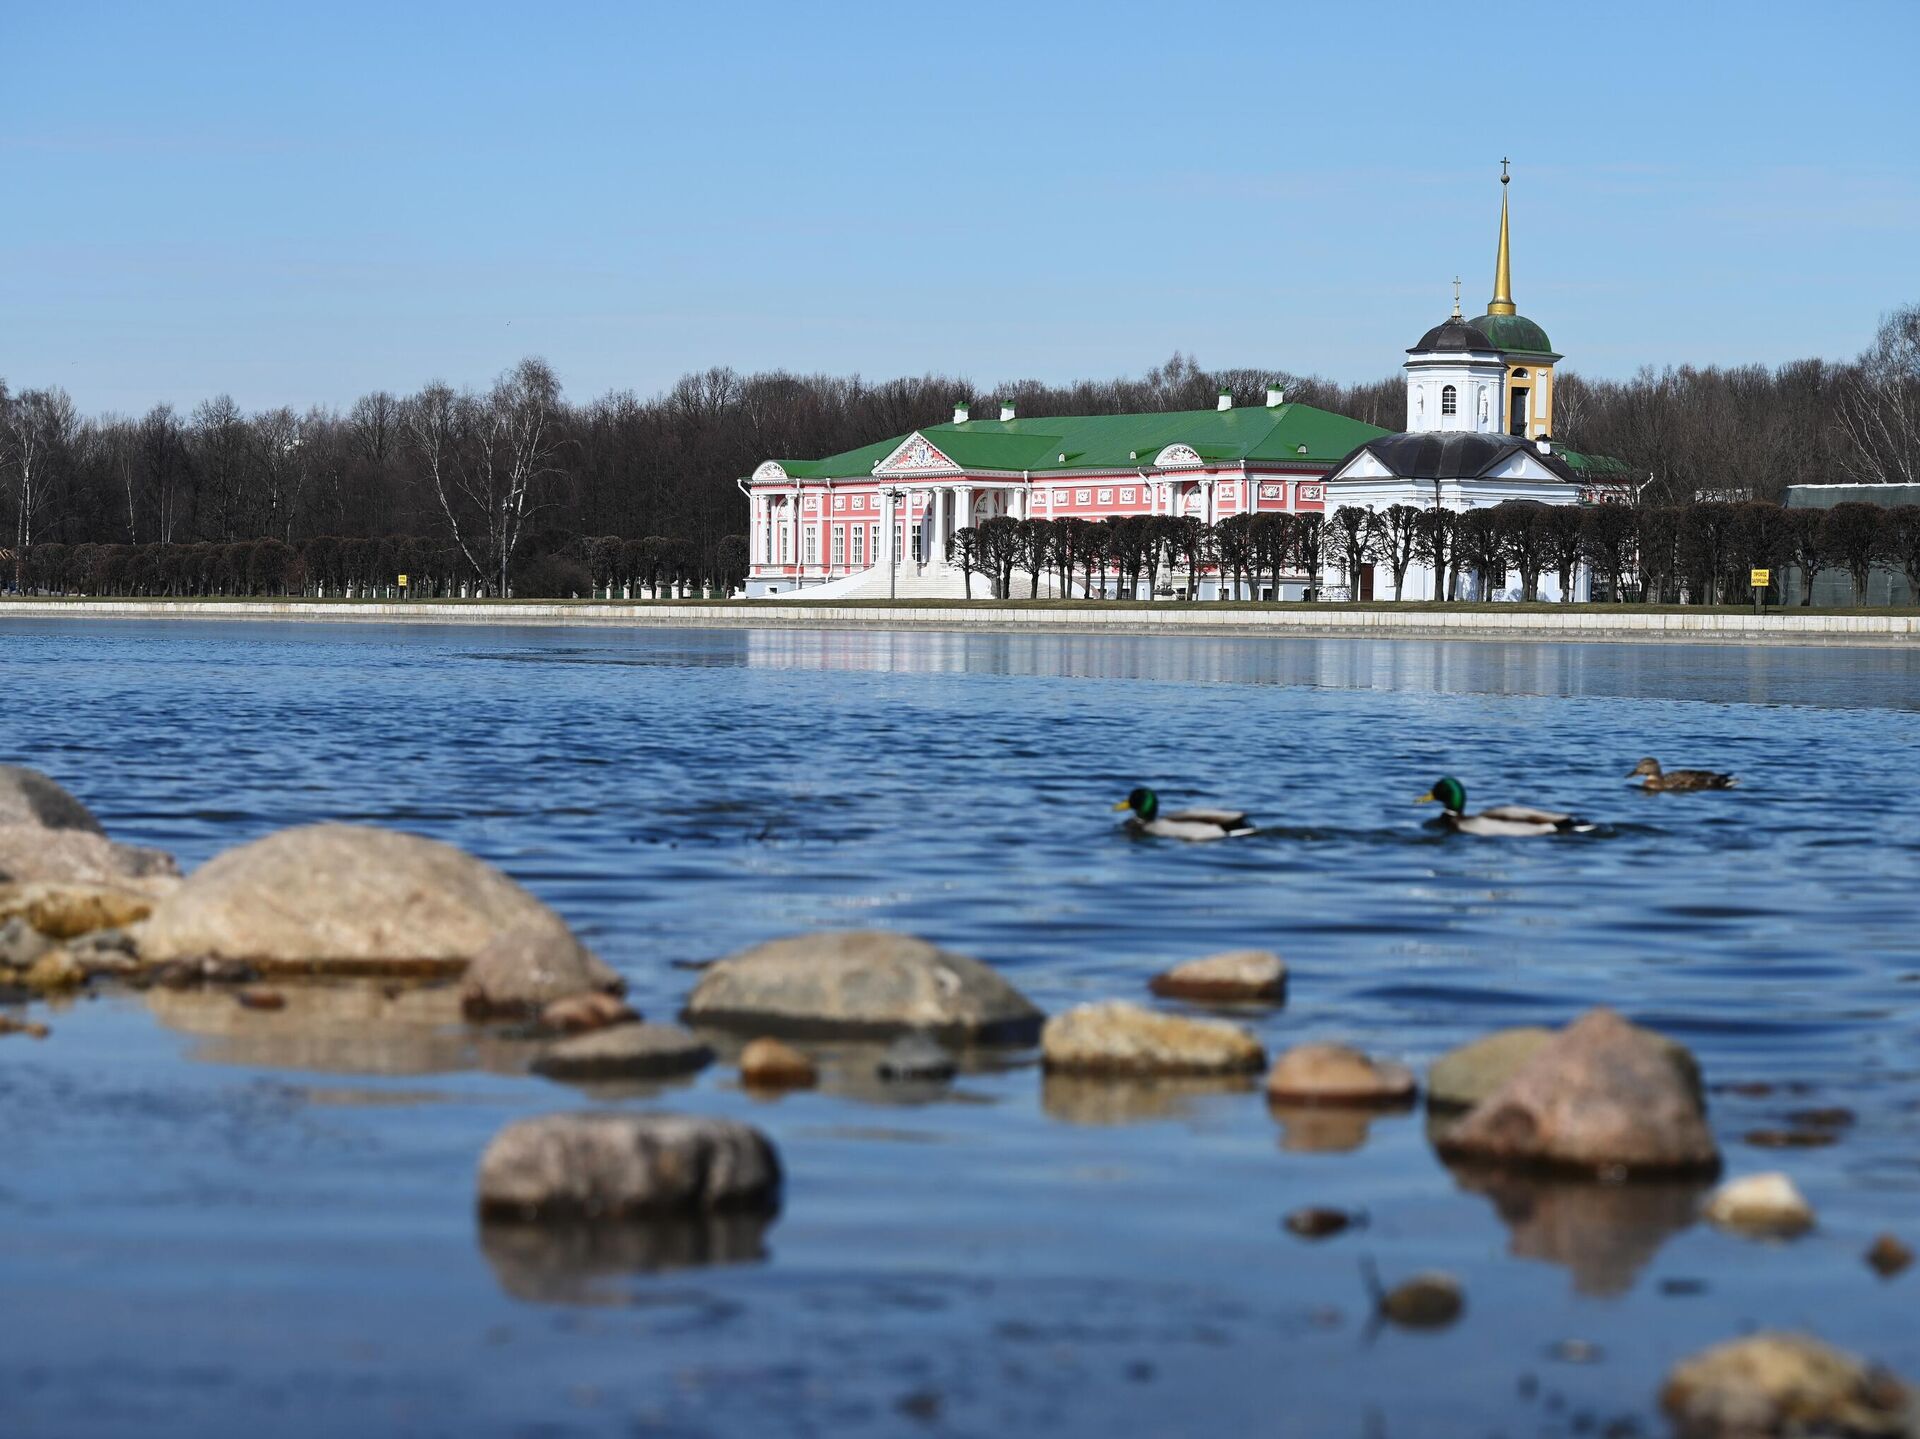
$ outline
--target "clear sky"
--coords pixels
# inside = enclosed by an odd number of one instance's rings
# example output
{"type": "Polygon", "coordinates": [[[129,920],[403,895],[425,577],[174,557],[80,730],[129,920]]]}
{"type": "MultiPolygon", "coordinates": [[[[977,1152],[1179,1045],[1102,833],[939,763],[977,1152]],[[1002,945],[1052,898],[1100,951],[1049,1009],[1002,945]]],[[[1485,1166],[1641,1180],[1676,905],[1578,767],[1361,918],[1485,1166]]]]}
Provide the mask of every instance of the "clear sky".
{"type": "Polygon", "coordinates": [[[343,403],[370,389],[482,383],[525,353],[545,356],[577,399],[621,387],[647,394],[707,365],[889,376],[937,370],[994,382],[1138,373],[1180,348],[1210,366],[1259,365],[1361,380],[1392,372],[1405,346],[1447,313],[1456,271],[1473,315],[1491,293],[1501,156],[1513,157],[1515,294],[1579,371],[1622,376],[1642,365],[1850,357],[1890,306],[1920,299],[1920,3],[1258,4],[585,3],[28,3],[0,2],[0,372],[12,385],[61,384],[90,413],[230,393],[244,405],[343,403]]]}

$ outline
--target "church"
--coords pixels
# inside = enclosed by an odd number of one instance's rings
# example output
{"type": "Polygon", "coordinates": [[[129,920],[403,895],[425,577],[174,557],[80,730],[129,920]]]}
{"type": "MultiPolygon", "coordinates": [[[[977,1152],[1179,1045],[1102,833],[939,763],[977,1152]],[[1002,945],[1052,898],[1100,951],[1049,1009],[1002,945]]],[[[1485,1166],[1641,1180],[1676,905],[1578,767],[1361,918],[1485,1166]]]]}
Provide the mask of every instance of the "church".
{"type": "MultiPolygon", "coordinates": [[[[1331,512],[1345,505],[1382,510],[1396,504],[1464,510],[1520,498],[1558,505],[1580,503],[1597,473],[1613,466],[1557,447],[1552,440],[1555,353],[1542,326],[1520,314],[1512,297],[1507,165],[1504,161],[1494,294],[1484,315],[1470,321],[1460,314],[1457,280],[1453,314],[1407,351],[1407,430],[1398,434],[1288,399],[1272,386],[1262,406],[1236,406],[1225,392],[1214,410],[1025,419],[1003,403],[994,417],[973,418],[969,402],[956,405],[952,420],[820,460],[767,459],[739,484],[750,505],[749,598],[962,598],[963,575],[947,558],[954,533],[996,517],[1099,520],[1130,516],[1193,516],[1210,525],[1241,513],[1331,512]]],[[[1324,573],[1324,597],[1433,599],[1433,574],[1415,561],[1395,597],[1384,566],[1324,573]]],[[[1220,599],[1231,578],[1204,571],[1197,596],[1185,595],[1186,575],[1162,575],[1161,597],[1220,599]]],[[[1310,577],[1303,571],[1250,593],[1243,583],[1238,598],[1291,600],[1305,597],[1310,577]]],[[[1554,578],[1543,578],[1542,598],[1559,598],[1554,578]]],[[[1575,579],[1576,599],[1586,592],[1583,574],[1575,579]]]]}

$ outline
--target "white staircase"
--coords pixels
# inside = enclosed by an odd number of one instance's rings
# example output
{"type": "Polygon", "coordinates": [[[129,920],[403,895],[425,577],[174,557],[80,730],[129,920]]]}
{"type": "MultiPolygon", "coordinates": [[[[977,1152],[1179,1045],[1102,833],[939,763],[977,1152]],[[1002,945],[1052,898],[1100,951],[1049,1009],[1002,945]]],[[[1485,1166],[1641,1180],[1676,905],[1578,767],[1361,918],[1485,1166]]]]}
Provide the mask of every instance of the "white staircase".
{"type": "MultiPolygon", "coordinates": [[[[891,590],[892,597],[899,599],[961,599],[964,594],[962,573],[958,568],[942,562],[931,562],[922,567],[903,562],[894,572],[891,590]]],[[[888,570],[883,564],[858,574],[823,584],[788,590],[771,597],[781,602],[806,602],[848,599],[888,599],[890,591],[888,570]]],[[[972,579],[972,597],[985,598],[990,597],[990,580],[977,572],[972,579]]]]}

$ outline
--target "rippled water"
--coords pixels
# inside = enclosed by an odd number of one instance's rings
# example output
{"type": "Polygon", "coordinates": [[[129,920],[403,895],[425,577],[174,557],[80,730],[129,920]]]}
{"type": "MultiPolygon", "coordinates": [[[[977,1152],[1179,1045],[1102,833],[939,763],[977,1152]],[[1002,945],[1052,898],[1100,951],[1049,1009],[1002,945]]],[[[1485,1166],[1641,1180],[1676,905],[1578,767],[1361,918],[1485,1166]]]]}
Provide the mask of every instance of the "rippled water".
{"type": "Polygon", "coordinates": [[[1883,1228],[1920,1242],[1919,652],[1877,650],[748,631],[621,632],[11,621],[0,632],[0,750],[50,771],[89,801],[117,837],[171,848],[190,864],[278,826],[330,817],[396,826],[451,840],[501,865],[562,911],[658,1016],[676,1010],[694,962],[796,928],[871,924],[910,929],[996,963],[1045,1008],[1127,995],[1163,963],[1235,945],[1277,948],[1294,968],[1287,1008],[1245,1016],[1271,1047],[1335,1036],[1417,1064],[1498,1024],[1560,1021],[1601,1000],[1686,1041],[1702,1059],[1731,1172],[1787,1168],[1821,1212],[1820,1229],[1792,1245],[1754,1246],[1694,1224],[1695,1190],[1463,1183],[1434,1159],[1418,1114],[1355,1125],[1272,1116],[1252,1093],[1046,1084],[1029,1063],[967,1073],[952,1091],[903,1104],[856,1082],[767,1105],[739,1094],[722,1065],[666,1096],[673,1106],[750,1117],[776,1139],[791,1173],[785,1212],[765,1234],[659,1235],[656,1249],[515,1248],[473,1225],[472,1163],[505,1118],[588,1101],[455,1034],[336,1027],[311,1046],[174,998],[96,1000],[54,1014],[51,1040],[0,1039],[0,1428],[9,1433],[926,1433],[1258,1431],[1374,1435],[1658,1431],[1653,1394],[1672,1358],[1759,1322],[1809,1328],[1920,1377],[1919,1274],[1878,1281],[1859,1256],[1883,1228]],[[1593,836],[1501,843],[1437,836],[1409,802],[1443,772],[1462,777],[1472,802],[1550,802],[1601,822],[1593,836]],[[1230,845],[1179,847],[1123,839],[1106,807],[1134,784],[1247,806],[1268,832],[1230,845]],[[1389,1278],[1444,1267],[1466,1283],[1467,1316],[1438,1335],[1372,1330],[1361,1260],[1389,1278]],[[1740,772],[1735,794],[1643,796],[1623,778],[1641,754],[1740,772]],[[1800,1108],[1855,1110],[1830,1147],[1774,1151],[1746,1142],[1800,1108]],[[1278,1223],[1303,1203],[1364,1208],[1364,1229],[1311,1245],[1278,1223]]]}

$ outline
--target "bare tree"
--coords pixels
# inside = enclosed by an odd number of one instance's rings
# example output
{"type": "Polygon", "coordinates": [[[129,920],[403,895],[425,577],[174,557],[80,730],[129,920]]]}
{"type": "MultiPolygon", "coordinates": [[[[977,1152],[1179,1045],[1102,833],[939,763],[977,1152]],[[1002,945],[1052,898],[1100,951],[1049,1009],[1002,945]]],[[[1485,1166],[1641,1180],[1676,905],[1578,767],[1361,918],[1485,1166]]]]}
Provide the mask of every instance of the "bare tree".
{"type": "Polygon", "coordinates": [[[63,390],[55,389],[30,389],[10,398],[0,389],[0,445],[10,482],[14,513],[14,585],[22,585],[27,556],[36,539],[35,526],[47,513],[53,499],[56,470],[73,442],[79,424],[72,402],[63,390]]]}
{"type": "Polygon", "coordinates": [[[1840,418],[1853,445],[1845,452],[1845,466],[1854,477],[1866,483],[1920,484],[1920,304],[1899,309],[1883,319],[1873,345],[1859,359],[1842,388],[1840,418]]]}

